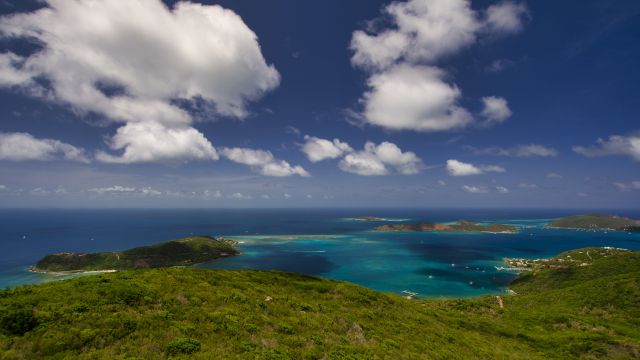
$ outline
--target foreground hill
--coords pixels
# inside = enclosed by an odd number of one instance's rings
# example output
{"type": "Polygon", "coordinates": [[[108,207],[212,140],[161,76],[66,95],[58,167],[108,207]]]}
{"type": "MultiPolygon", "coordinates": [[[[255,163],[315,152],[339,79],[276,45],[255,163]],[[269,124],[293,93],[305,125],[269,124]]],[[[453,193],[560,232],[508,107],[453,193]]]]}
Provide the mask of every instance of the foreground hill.
{"type": "Polygon", "coordinates": [[[447,232],[478,232],[501,233],[514,233],[518,231],[517,227],[511,225],[497,224],[480,224],[463,220],[461,220],[453,224],[437,224],[429,223],[407,224],[387,224],[373,228],[377,231],[424,231],[447,232]]]}
{"type": "Polygon", "coordinates": [[[39,261],[31,270],[41,272],[67,272],[113,270],[122,270],[138,268],[149,268],[190,265],[213,260],[217,258],[240,254],[234,247],[235,241],[204,236],[196,236],[161,243],[149,246],[139,247],[119,252],[91,253],[64,253],[48,255],[39,261]]]}
{"type": "Polygon", "coordinates": [[[602,214],[588,214],[586,215],[576,215],[558,219],[548,224],[549,227],[562,228],[585,229],[600,229],[626,231],[640,231],[640,221],[614,215],[602,214]]]}
{"type": "Polygon", "coordinates": [[[242,359],[408,359],[493,358],[524,359],[611,358],[624,359],[640,357],[640,253],[592,247],[562,254],[553,263],[562,263],[557,267],[534,267],[511,286],[518,295],[450,300],[407,300],[395,295],[385,294],[347,283],[296,274],[264,271],[234,271],[175,268],[135,270],[85,277],[0,292],[0,358],[7,359],[60,358],[81,359],[164,359],[169,357],[203,359],[217,358],[242,359]],[[577,261],[556,261],[567,256],[577,261]]]}

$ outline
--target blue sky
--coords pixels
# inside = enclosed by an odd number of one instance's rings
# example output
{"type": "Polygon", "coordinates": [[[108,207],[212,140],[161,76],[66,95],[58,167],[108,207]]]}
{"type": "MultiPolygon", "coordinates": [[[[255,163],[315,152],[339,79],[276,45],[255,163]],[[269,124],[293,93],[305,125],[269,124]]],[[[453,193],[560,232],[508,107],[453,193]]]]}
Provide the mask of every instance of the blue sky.
{"type": "Polygon", "coordinates": [[[43,2],[17,0],[0,2],[0,207],[313,207],[356,206],[636,208],[640,195],[640,130],[637,106],[640,101],[640,44],[640,3],[629,1],[466,1],[462,0],[358,1],[242,1],[195,2],[51,0],[43,2]]]}

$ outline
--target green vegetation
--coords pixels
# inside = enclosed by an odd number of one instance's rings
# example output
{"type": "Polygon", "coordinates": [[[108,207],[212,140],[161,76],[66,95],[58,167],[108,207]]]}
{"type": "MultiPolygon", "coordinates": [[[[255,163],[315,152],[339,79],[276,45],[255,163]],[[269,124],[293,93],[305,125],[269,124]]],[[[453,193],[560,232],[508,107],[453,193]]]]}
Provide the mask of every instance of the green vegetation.
{"type": "Polygon", "coordinates": [[[430,223],[410,224],[389,224],[376,227],[374,230],[379,231],[427,231],[450,232],[480,232],[503,233],[513,233],[518,231],[517,227],[509,225],[497,224],[480,224],[462,220],[461,220],[454,224],[434,224],[430,223]]]}
{"type": "Polygon", "coordinates": [[[33,267],[33,271],[52,272],[94,271],[105,270],[121,270],[137,268],[149,268],[190,265],[208,261],[223,257],[240,254],[234,247],[235,241],[204,236],[199,236],[169,241],[154,245],[134,248],[120,252],[100,253],[65,253],[48,255],[42,259],[33,267]]]}
{"type": "Polygon", "coordinates": [[[590,214],[586,215],[578,215],[561,218],[552,222],[547,225],[548,227],[563,228],[586,229],[600,229],[626,231],[640,231],[640,221],[614,215],[600,214],[590,214]]]}
{"type": "Polygon", "coordinates": [[[361,359],[500,358],[521,359],[612,358],[623,359],[640,357],[640,253],[614,250],[603,252],[593,248],[564,253],[555,259],[577,258],[559,268],[541,267],[525,273],[512,284],[515,296],[487,296],[471,299],[433,300],[407,300],[395,295],[381,293],[347,283],[296,274],[265,271],[233,271],[184,268],[142,269],[77,278],[0,292],[0,354],[2,359],[64,358],[73,359],[179,358],[280,359],[361,359]]]}

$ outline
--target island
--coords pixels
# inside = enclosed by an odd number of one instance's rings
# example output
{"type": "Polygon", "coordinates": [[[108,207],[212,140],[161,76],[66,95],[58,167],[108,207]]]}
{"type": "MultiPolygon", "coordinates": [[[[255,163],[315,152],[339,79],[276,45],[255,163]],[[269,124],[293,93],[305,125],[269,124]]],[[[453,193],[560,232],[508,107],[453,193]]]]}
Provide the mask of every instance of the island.
{"type": "Polygon", "coordinates": [[[561,254],[538,266],[536,260],[508,286],[511,291],[471,298],[452,299],[404,298],[399,294],[383,293],[345,282],[293,273],[245,270],[216,270],[182,267],[122,271],[26,286],[0,291],[0,358],[7,359],[74,358],[87,359],[203,359],[224,356],[236,359],[492,359],[634,359],[640,354],[640,252],[588,247],[561,254]]]}
{"type": "Polygon", "coordinates": [[[238,255],[239,251],[235,247],[236,241],[218,237],[200,236],[195,236],[165,242],[149,246],[138,247],[119,252],[83,253],[74,253],[70,252],[47,255],[39,261],[30,270],[35,272],[58,273],[68,273],[92,271],[109,271],[142,268],[153,268],[175,266],[185,266],[210,261],[218,258],[238,255]]]}
{"type": "Polygon", "coordinates": [[[412,224],[389,224],[376,227],[373,230],[380,231],[411,231],[434,232],[473,232],[496,233],[514,233],[518,231],[517,227],[511,225],[497,224],[481,224],[463,220],[461,220],[453,224],[424,223],[412,224]]]}
{"type": "Polygon", "coordinates": [[[577,215],[560,218],[547,224],[547,227],[552,228],[580,229],[597,230],[631,231],[635,232],[640,231],[640,221],[624,217],[607,214],[587,214],[583,215],[577,215]]]}

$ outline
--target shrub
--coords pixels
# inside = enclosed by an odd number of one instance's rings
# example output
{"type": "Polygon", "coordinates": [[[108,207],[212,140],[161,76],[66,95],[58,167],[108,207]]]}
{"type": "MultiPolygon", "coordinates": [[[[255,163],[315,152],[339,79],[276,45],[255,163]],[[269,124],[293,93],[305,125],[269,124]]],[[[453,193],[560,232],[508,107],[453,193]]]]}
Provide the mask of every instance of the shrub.
{"type": "Polygon", "coordinates": [[[200,342],[197,340],[189,338],[179,338],[170,342],[167,347],[167,352],[172,355],[183,354],[192,354],[200,350],[201,346],[200,342]]]}
{"type": "Polygon", "coordinates": [[[7,333],[15,335],[22,335],[36,327],[38,323],[31,309],[22,308],[20,309],[5,309],[0,312],[0,330],[7,333]]]}

